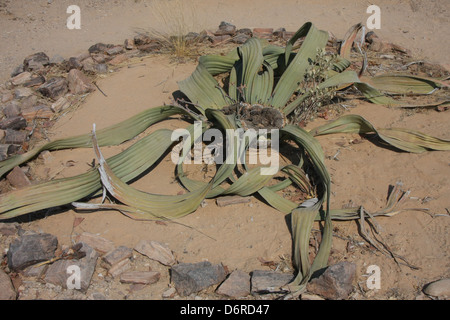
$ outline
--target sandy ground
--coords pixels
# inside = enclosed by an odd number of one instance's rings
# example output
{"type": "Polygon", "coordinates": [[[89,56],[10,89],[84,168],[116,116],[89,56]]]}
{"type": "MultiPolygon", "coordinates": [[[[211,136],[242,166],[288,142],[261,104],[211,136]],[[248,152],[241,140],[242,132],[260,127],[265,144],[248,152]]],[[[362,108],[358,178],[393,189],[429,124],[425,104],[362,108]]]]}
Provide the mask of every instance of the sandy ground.
{"type": "MultiPolygon", "coordinates": [[[[431,152],[418,155],[408,154],[382,148],[367,140],[359,144],[350,144],[351,140],[360,137],[349,135],[320,137],[333,183],[332,207],[339,208],[351,202],[374,212],[385,205],[389,185],[401,181],[412,197],[404,204],[404,208],[428,208],[435,217],[416,211],[405,211],[393,217],[377,218],[383,239],[393,251],[403,256],[418,270],[396,264],[392,258],[383,255],[364,243],[349,250],[347,238],[362,242],[356,222],[335,222],[331,262],[350,261],[357,263],[357,281],[363,288],[367,278],[365,274],[369,265],[379,265],[381,270],[381,290],[367,290],[365,296],[375,299],[415,299],[424,284],[450,275],[450,220],[445,209],[450,207],[449,193],[450,189],[450,165],[448,152],[431,152]],[[339,151],[338,160],[332,158],[339,151]]],[[[151,222],[137,222],[114,212],[98,212],[83,214],[69,210],[29,223],[29,228],[55,234],[62,244],[70,244],[73,235],[85,231],[98,234],[119,244],[132,247],[141,239],[157,240],[168,244],[182,262],[195,262],[205,260],[225,264],[230,269],[254,270],[263,268],[258,258],[280,261],[280,257],[291,255],[291,237],[285,216],[257,199],[253,199],[249,204],[220,208],[211,200],[193,214],[179,220],[203,233],[175,224],[162,225],[151,222]],[[84,217],[84,221],[72,231],[75,217],[84,217]]],[[[49,55],[76,56],[96,42],[119,43],[142,30],[162,27],[155,15],[155,1],[76,1],[82,11],[82,30],[68,30],[65,26],[67,15],[65,10],[72,1],[2,1],[0,16],[1,41],[0,54],[0,79],[7,79],[12,69],[31,53],[43,51],[49,55]]],[[[107,96],[95,91],[74,114],[59,121],[50,134],[51,139],[89,132],[94,122],[101,128],[118,122],[142,110],[168,102],[172,92],[178,89],[176,82],[187,77],[196,68],[194,63],[176,64],[163,55],[144,59],[137,67],[125,69],[97,82],[107,96]]],[[[341,38],[351,25],[367,19],[368,2],[351,0],[341,1],[259,1],[209,1],[192,1],[195,12],[192,28],[216,28],[221,21],[228,21],[240,27],[282,27],[294,31],[307,20],[341,38]]],[[[449,65],[450,39],[448,35],[450,1],[396,1],[377,1],[382,13],[382,28],[376,32],[383,38],[411,49],[417,58],[449,65]]],[[[450,139],[450,113],[433,111],[410,113],[356,101],[350,112],[362,115],[377,127],[401,127],[414,129],[445,139],[450,139]]],[[[156,169],[132,185],[148,192],[174,194],[182,190],[173,180],[173,164],[165,158],[156,169]]],[[[94,155],[92,150],[54,152],[52,169],[58,172],[57,178],[74,175],[87,170],[94,155]],[[57,168],[70,159],[77,164],[61,171],[57,168]]],[[[163,127],[174,129],[180,125],[179,121],[172,120],[155,126],[152,130],[163,127]]],[[[125,148],[125,146],[104,148],[105,157],[110,156],[125,148]]],[[[38,166],[34,168],[36,175],[44,178],[49,172],[38,166]]]]}

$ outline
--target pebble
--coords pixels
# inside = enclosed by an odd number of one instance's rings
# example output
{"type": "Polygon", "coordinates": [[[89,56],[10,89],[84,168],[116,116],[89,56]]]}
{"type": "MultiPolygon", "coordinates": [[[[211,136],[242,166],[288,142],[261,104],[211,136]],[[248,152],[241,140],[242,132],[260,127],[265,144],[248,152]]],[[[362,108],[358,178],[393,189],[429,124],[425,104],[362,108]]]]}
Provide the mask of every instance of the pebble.
{"type": "Polygon", "coordinates": [[[443,278],[445,279],[438,280],[430,283],[425,286],[423,290],[424,293],[430,296],[441,298],[450,298],[450,278],[443,278]]]}
{"type": "Polygon", "coordinates": [[[172,252],[169,247],[163,244],[156,241],[142,240],[133,248],[138,252],[144,255],[153,260],[157,261],[166,266],[171,266],[175,264],[176,260],[172,252]]]}

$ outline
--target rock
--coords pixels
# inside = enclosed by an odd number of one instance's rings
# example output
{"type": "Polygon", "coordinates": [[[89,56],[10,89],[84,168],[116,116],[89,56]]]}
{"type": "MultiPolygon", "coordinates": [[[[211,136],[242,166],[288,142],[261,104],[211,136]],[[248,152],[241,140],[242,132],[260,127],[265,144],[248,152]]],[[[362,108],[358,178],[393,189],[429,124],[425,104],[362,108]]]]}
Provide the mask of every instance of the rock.
{"type": "Polygon", "coordinates": [[[111,60],[110,59],[109,64],[113,65],[117,65],[122,63],[128,60],[128,56],[125,54],[121,54],[116,56],[111,60]]]}
{"type": "Polygon", "coordinates": [[[130,269],[131,269],[131,264],[130,259],[125,259],[115,264],[109,268],[108,273],[110,275],[113,277],[116,277],[120,275],[124,272],[130,269]]]}
{"type": "Polygon", "coordinates": [[[24,172],[21,168],[17,166],[6,176],[6,178],[11,185],[13,187],[18,189],[31,185],[30,181],[24,172]]]}
{"type": "Polygon", "coordinates": [[[120,246],[116,248],[105,254],[102,258],[102,266],[107,269],[108,269],[120,262],[131,257],[133,253],[133,249],[124,246],[120,246]]]}
{"type": "Polygon", "coordinates": [[[308,284],[307,287],[308,292],[317,294],[327,299],[338,300],[347,299],[353,290],[353,280],[355,279],[356,265],[353,263],[343,261],[333,265],[327,268],[324,273],[317,278],[312,279],[308,284]]]}
{"type": "Polygon", "coordinates": [[[131,50],[135,48],[135,41],[132,39],[126,39],[124,42],[124,46],[126,50],[131,50]]]}
{"type": "Polygon", "coordinates": [[[8,103],[3,109],[3,113],[7,118],[11,118],[19,116],[21,112],[20,108],[17,103],[13,102],[12,103],[8,103]]]}
{"type": "Polygon", "coordinates": [[[223,207],[235,204],[249,203],[251,201],[251,197],[233,196],[223,196],[216,199],[216,203],[219,207],[223,207]]]}
{"type": "Polygon", "coordinates": [[[95,86],[92,83],[90,79],[79,70],[77,69],[73,69],[71,70],[70,70],[67,78],[68,82],[68,86],[71,93],[76,94],[83,94],[91,92],[95,90],[95,86]]]}
{"type": "Polygon", "coordinates": [[[82,63],[77,59],[79,58],[74,57],[70,57],[67,63],[67,67],[69,70],[76,69],[81,70],[83,67],[82,63]]]}
{"type": "Polygon", "coordinates": [[[99,54],[92,54],[91,57],[96,63],[102,64],[108,61],[111,57],[110,57],[105,54],[97,53],[99,54]]]}
{"type": "Polygon", "coordinates": [[[21,108],[23,108],[24,109],[33,107],[38,101],[38,99],[36,95],[32,95],[25,98],[21,101],[21,108]]]}
{"type": "Polygon", "coordinates": [[[311,294],[307,294],[305,293],[301,295],[301,300],[325,300],[325,299],[317,295],[311,294]]]}
{"type": "Polygon", "coordinates": [[[111,56],[123,53],[125,51],[123,46],[122,46],[118,45],[120,46],[115,46],[110,48],[106,50],[106,53],[111,56]]]}
{"type": "Polygon", "coordinates": [[[223,21],[222,21],[219,26],[219,28],[214,34],[214,35],[219,36],[228,35],[233,36],[236,32],[236,26],[227,22],[223,21]]]}
{"type": "Polygon", "coordinates": [[[173,298],[174,297],[176,293],[176,289],[174,287],[170,287],[170,288],[163,292],[162,294],[162,298],[166,299],[171,298],[173,298]]]}
{"type": "Polygon", "coordinates": [[[156,283],[160,278],[160,273],[155,271],[129,271],[121,274],[120,279],[121,283],[142,284],[146,285],[156,283]]]}
{"type": "Polygon", "coordinates": [[[196,263],[181,263],[176,265],[171,268],[171,277],[177,291],[180,296],[187,296],[193,293],[198,292],[211,286],[222,282],[226,276],[226,272],[222,264],[213,265],[207,261],[196,263]]]}
{"type": "Polygon", "coordinates": [[[80,279],[79,287],[76,286],[77,284],[75,280],[70,284],[75,286],[74,289],[80,290],[84,292],[88,289],[95,269],[98,257],[98,253],[86,243],[82,243],[82,248],[78,251],[86,253],[84,257],[80,259],[64,260],[60,260],[56,261],[49,266],[46,272],[44,279],[45,282],[66,288],[69,278],[73,273],[69,267],[75,266],[79,267],[80,274],[79,281],[80,279]]]}
{"type": "Polygon", "coordinates": [[[247,35],[251,37],[252,35],[252,30],[249,28],[244,28],[237,30],[237,32],[235,33],[239,34],[243,34],[247,35]]]}
{"type": "MultiPolygon", "coordinates": [[[[5,144],[14,145],[22,145],[27,140],[28,136],[28,132],[26,131],[19,131],[11,129],[7,129],[5,133],[5,137],[4,140],[5,144]]],[[[16,151],[9,153],[10,154],[14,153],[16,151]]]]}
{"type": "Polygon", "coordinates": [[[35,119],[49,119],[53,117],[54,113],[48,106],[44,105],[37,105],[32,107],[24,109],[23,109],[21,113],[24,118],[25,118],[27,122],[30,122],[35,119]]]}
{"type": "Polygon", "coordinates": [[[12,77],[14,77],[21,73],[25,71],[24,68],[23,64],[20,65],[14,68],[10,75],[12,77]]]}
{"type": "Polygon", "coordinates": [[[97,44],[91,46],[88,50],[90,54],[95,53],[105,53],[107,49],[108,49],[114,46],[110,44],[97,43],[97,44]]]}
{"type": "Polygon", "coordinates": [[[23,72],[10,79],[11,83],[15,86],[21,85],[26,82],[30,80],[32,77],[32,73],[26,71],[24,72],[23,72]]]}
{"type": "Polygon", "coordinates": [[[160,50],[162,46],[159,42],[154,42],[147,44],[138,46],[138,49],[143,52],[147,53],[151,53],[160,50]]]}
{"type": "Polygon", "coordinates": [[[216,291],[218,294],[225,295],[234,299],[244,297],[250,294],[250,275],[244,271],[238,270],[234,270],[228,277],[218,288],[216,291]]]}
{"type": "Polygon", "coordinates": [[[424,293],[430,296],[441,298],[450,298],[450,278],[443,278],[445,279],[438,280],[430,283],[425,286],[423,290],[424,293]]]}
{"type": "Polygon", "coordinates": [[[55,65],[59,64],[61,64],[66,60],[63,57],[57,54],[55,55],[50,59],[49,64],[55,65]]]}
{"type": "Polygon", "coordinates": [[[42,75],[38,75],[31,78],[31,79],[23,83],[23,86],[26,87],[32,87],[39,86],[45,83],[45,79],[42,75]]]}
{"type": "Polygon", "coordinates": [[[14,240],[10,245],[7,255],[8,265],[11,270],[17,271],[22,270],[29,266],[40,262],[49,260],[53,258],[58,244],[58,241],[56,237],[50,234],[44,233],[40,234],[36,233],[26,233],[20,237],[14,240]]]}
{"type": "Polygon", "coordinates": [[[255,37],[263,39],[272,39],[273,33],[273,28],[254,28],[253,31],[253,37],[255,37]]]}
{"type": "Polygon", "coordinates": [[[65,97],[61,97],[57,100],[50,106],[52,107],[50,107],[53,112],[57,113],[61,112],[65,110],[71,106],[71,102],[65,97]]]}
{"type": "Polygon", "coordinates": [[[12,223],[0,223],[0,234],[4,236],[12,236],[17,235],[19,230],[20,230],[20,226],[18,223],[14,222],[12,223]]]}
{"type": "Polygon", "coordinates": [[[95,72],[102,74],[104,74],[108,72],[108,65],[103,63],[98,63],[100,64],[95,64],[93,68],[95,72]]]}
{"type": "Polygon", "coordinates": [[[47,270],[48,266],[48,265],[35,265],[27,268],[23,271],[23,275],[26,277],[32,277],[39,278],[43,276],[47,270]]]}
{"type": "Polygon", "coordinates": [[[33,90],[29,88],[25,87],[21,87],[23,88],[16,88],[14,91],[14,98],[19,100],[20,99],[28,97],[34,94],[33,90]]]}
{"type": "Polygon", "coordinates": [[[93,248],[98,252],[101,254],[104,254],[111,251],[115,249],[114,243],[109,240],[106,239],[94,234],[86,232],[84,232],[76,238],[78,242],[82,242],[93,248]]]}
{"type": "Polygon", "coordinates": [[[281,288],[292,281],[294,278],[293,274],[274,272],[276,271],[260,270],[254,270],[251,274],[251,292],[254,294],[262,294],[275,292],[279,292],[283,291],[281,288]]]}
{"type": "Polygon", "coordinates": [[[217,35],[219,36],[214,36],[212,39],[212,43],[214,44],[218,44],[232,39],[232,36],[230,35],[217,35]]]}
{"type": "Polygon", "coordinates": [[[17,296],[17,294],[14,288],[11,280],[9,276],[1,269],[0,270],[0,300],[16,300],[17,296]]]}
{"type": "Polygon", "coordinates": [[[38,88],[38,90],[41,94],[54,100],[58,99],[62,96],[67,93],[68,89],[68,85],[66,79],[63,77],[54,77],[49,80],[38,88]]]}
{"type": "Polygon", "coordinates": [[[192,44],[198,42],[200,35],[199,33],[193,32],[189,32],[184,38],[187,44],[192,44]]]}
{"type": "MultiPolygon", "coordinates": [[[[20,146],[17,147],[16,145],[8,144],[0,144],[0,161],[2,161],[6,159],[11,155],[15,153],[19,148],[20,150],[20,146]]],[[[0,132],[1,133],[3,130],[0,131],[0,132]]]]}
{"type": "Polygon", "coordinates": [[[151,259],[157,261],[166,266],[171,266],[175,264],[176,260],[172,253],[172,251],[165,245],[156,241],[142,240],[133,248],[138,252],[146,256],[151,259]]]}
{"type": "Polygon", "coordinates": [[[24,69],[25,71],[29,71],[38,70],[45,66],[49,64],[50,61],[48,56],[44,53],[43,52],[40,52],[33,54],[25,58],[23,63],[24,69]]]}
{"type": "Polygon", "coordinates": [[[25,118],[24,118],[20,116],[15,116],[13,117],[5,118],[2,120],[0,120],[0,129],[7,130],[7,129],[18,130],[25,128],[27,124],[25,118]]]}
{"type": "Polygon", "coordinates": [[[54,159],[54,158],[50,151],[46,150],[44,150],[39,154],[38,158],[44,161],[45,164],[47,164],[51,163],[54,159]]]}
{"type": "Polygon", "coordinates": [[[143,34],[139,34],[135,36],[133,40],[135,45],[138,46],[145,45],[155,41],[155,40],[150,37],[150,36],[143,34]]]}
{"type": "Polygon", "coordinates": [[[240,33],[242,34],[237,34],[234,38],[233,36],[232,42],[238,44],[243,44],[252,36],[246,35],[248,34],[240,33]]]}
{"type": "MultiPolygon", "coordinates": [[[[5,131],[6,130],[0,129],[0,141],[4,138],[6,134],[5,131]]],[[[0,146],[2,146],[1,144],[0,146]]],[[[1,159],[0,161],[2,161],[1,159]]]]}
{"type": "Polygon", "coordinates": [[[280,28],[273,31],[273,36],[279,38],[283,39],[285,35],[286,29],[284,28],[280,28]]]}
{"type": "Polygon", "coordinates": [[[1,98],[1,102],[4,103],[8,102],[14,99],[14,96],[12,92],[10,91],[7,92],[2,94],[1,98]]]}

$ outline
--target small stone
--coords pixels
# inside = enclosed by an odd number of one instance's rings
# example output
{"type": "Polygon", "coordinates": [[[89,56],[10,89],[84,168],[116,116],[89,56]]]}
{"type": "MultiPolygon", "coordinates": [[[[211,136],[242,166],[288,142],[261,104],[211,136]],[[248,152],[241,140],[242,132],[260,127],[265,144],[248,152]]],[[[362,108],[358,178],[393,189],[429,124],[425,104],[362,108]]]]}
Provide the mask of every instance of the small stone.
{"type": "Polygon", "coordinates": [[[3,109],[3,113],[7,118],[11,118],[19,116],[21,112],[20,108],[17,103],[8,103],[3,109]]]}
{"type": "Polygon", "coordinates": [[[0,223],[0,234],[4,236],[12,236],[17,235],[20,228],[20,226],[18,223],[14,222],[12,223],[0,223]]]}
{"type": "Polygon", "coordinates": [[[95,86],[92,83],[90,79],[79,70],[77,69],[72,69],[69,73],[67,78],[68,82],[68,86],[71,93],[76,94],[83,94],[91,92],[95,90],[95,86]]]}
{"type": "Polygon", "coordinates": [[[9,269],[16,271],[22,270],[31,265],[52,259],[58,244],[58,241],[56,237],[50,234],[44,233],[40,234],[36,233],[23,234],[20,238],[14,240],[10,245],[7,255],[9,269]]]}
{"type": "Polygon", "coordinates": [[[92,54],[91,57],[96,63],[102,64],[106,62],[107,62],[108,58],[109,59],[111,58],[105,54],[97,53],[99,54],[92,54]]]}
{"type": "Polygon", "coordinates": [[[0,271],[0,300],[16,300],[17,296],[17,294],[10,278],[1,268],[0,271]]]}
{"type": "Polygon", "coordinates": [[[14,96],[12,92],[10,91],[7,92],[2,94],[1,101],[2,103],[6,103],[14,99],[14,96]]]}
{"type": "Polygon", "coordinates": [[[23,86],[26,87],[32,87],[39,86],[45,83],[45,79],[43,76],[39,75],[33,77],[29,80],[23,83],[23,86]]]}
{"type": "Polygon", "coordinates": [[[106,53],[111,56],[123,53],[124,51],[124,47],[122,46],[115,46],[106,50],[106,53]]]}
{"type": "Polygon", "coordinates": [[[56,261],[49,266],[46,272],[44,279],[45,282],[65,288],[67,287],[68,278],[72,275],[74,271],[70,269],[74,267],[74,266],[79,267],[80,273],[79,279],[80,283],[76,283],[76,279],[70,284],[76,289],[85,292],[88,288],[95,270],[98,254],[94,249],[85,243],[82,243],[82,246],[79,251],[85,253],[84,257],[80,259],[66,260],[60,260],[56,261]]]}
{"type": "Polygon", "coordinates": [[[95,292],[90,295],[89,300],[107,300],[106,296],[103,294],[99,292],[95,292]]]}
{"type": "Polygon", "coordinates": [[[38,70],[45,66],[49,64],[49,58],[46,54],[42,52],[38,52],[38,53],[33,54],[25,58],[23,64],[25,72],[26,71],[34,70],[38,70]]]}
{"type": "Polygon", "coordinates": [[[77,241],[85,243],[94,249],[101,254],[104,254],[110,251],[114,250],[115,247],[113,242],[97,235],[91,233],[85,232],[82,233],[82,234],[77,237],[77,241]]]}
{"type": "Polygon", "coordinates": [[[26,82],[30,80],[32,77],[32,73],[26,71],[24,72],[23,72],[10,79],[11,83],[15,86],[21,85],[26,82]]]}
{"type": "Polygon", "coordinates": [[[15,117],[4,118],[4,119],[0,121],[0,129],[7,130],[7,129],[18,130],[25,128],[27,124],[25,118],[24,118],[20,116],[13,116],[15,117]]]}
{"type": "Polygon", "coordinates": [[[253,37],[255,37],[263,39],[272,39],[273,33],[273,28],[254,28],[253,31],[253,37]]]}
{"type": "Polygon", "coordinates": [[[14,95],[15,99],[20,99],[28,97],[34,94],[34,93],[32,89],[25,87],[21,87],[23,88],[16,88],[14,91],[14,95]]]}
{"type": "Polygon", "coordinates": [[[216,291],[217,293],[228,296],[234,299],[244,297],[250,294],[250,275],[244,271],[238,270],[234,270],[228,277],[218,288],[216,291]]]}
{"type": "Polygon", "coordinates": [[[223,207],[236,204],[248,203],[251,201],[251,197],[233,196],[223,196],[216,199],[216,203],[219,207],[223,207]]]}
{"type": "Polygon", "coordinates": [[[284,28],[280,28],[273,31],[273,36],[277,37],[278,38],[284,38],[284,33],[285,35],[286,29],[284,28]]]}
{"type": "Polygon", "coordinates": [[[151,53],[160,50],[162,46],[160,43],[156,42],[153,42],[151,43],[139,46],[138,47],[139,50],[146,53],[151,53]]]}
{"type": "Polygon", "coordinates": [[[182,296],[186,296],[200,291],[223,281],[226,276],[226,272],[222,264],[213,265],[207,261],[192,264],[190,263],[181,263],[172,267],[171,272],[172,280],[179,295],[182,296]]]}
{"type": "Polygon", "coordinates": [[[11,129],[7,129],[5,133],[5,137],[4,140],[5,144],[16,145],[21,145],[25,142],[27,141],[28,136],[28,132],[26,131],[19,131],[11,129]]]}
{"type": "Polygon", "coordinates": [[[124,46],[126,50],[131,50],[135,48],[135,43],[133,39],[126,39],[124,42],[124,46]]]}
{"type": "Polygon", "coordinates": [[[39,278],[42,276],[43,276],[47,269],[48,265],[35,265],[27,268],[23,271],[23,275],[27,277],[32,277],[39,278]]]}
{"type": "Polygon", "coordinates": [[[249,35],[242,33],[241,34],[237,34],[234,38],[233,36],[232,42],[238,44],[244,44],[250,37],[249,35]]]}
{"type": "Polygon", "coordinates": [[[49,63],[53,65],[61,64],[66,60],[63,57],[57,54],[55,55],[50,59],[49,63]]]}
{"type": "Polygon", "coordinates": [[[95,53],[102,53],[106,52],[107,49],[113,47],[113,45],[100,43],[98,43],[96,44],[91,46],[88,50],[90,54],[95,53]]]}
{"type": "Polygon", "coordinates": [[[67,66],[69,70],[76,69],[81,70],[83,67],[82,63],[77,59],[79,58],[74,57],[70,57],[68,61],[67,66]]]}
{"type": "Polygon", "coordinates": [[[14,77],[21,73],[25,71],[24,68],[23,64],[20,65],[14,68],[10,75],[12,77],[14,77]]]}
{"type": "Polygon", "coordinates": [[[102,266],[108,269],[120,262],[131,257],[133,253],[133,249],[124,246],[120,246],[105,254],[102,258],[102,266]]]}
{"type": "Polygon", "coordinates": [[[144,285],[156,283],[160,278],[160,273],[155,271],[129,271],[121,274],[120,278],[120,282],[124,283],[139,284],[144,284],[144,285]]]}
{"type": "Polygon", "coordinates": [[[166,266],[170,266],[176,263],[175,257],[173,255],[171,250],[167,246],[156,241],[141,240],[135,247],[134,249],[140,253],[148,257],[153,260],[157,261],[166,266]]]}
{"type": "Polygon", "coordinates": [[[57,113],[61,112],[65,110],[71,106],[71,102],[65,97],[61,97],[57,100],[50,106],[52,107],[50,107],[53,112],[57,113]]]}
{"type": "Polygon", "coordinates": [[[251,274],[251,292],[255,294],[263,294],[268,293],[279,292],[283,291],[282,287],[291,282],[294,278],[294,274],[285,273],[281,273],[273,271],[263,270],[254,270],[251,274]]]}
{"type": "Polygon", "coordinates": [[[108,273],[110,275],[113,277],[116,277],[122,274],[122,273],[131,269],[131,264],[130,259],[125,259],[115,264],[109,268],[108,273]]]}
{"type": "Polygon", "coordinates": [[[38,158],[44,161],[45,164],[47,164],[51,163],[54,159],[54,158],[50,151],[46,150],[44,150],[39,154],[38,158]]]}
{"type": "Polygon", "coordinates": [[[214,44],[218,44],[232,39],[232,36],[230,35],[217,35],[219,36],[214,36],[212,39],[212,43],[214,44]]]}
{"type": "Polygon", "coordinates": [[[301,300],[325,300],[325,299],[317,295],[311,294],[307,294],[305,293],[301,295],[301,300]]]}
{"type": "Polygon", "coordinates": [[[68,89],[67,80],[63,77],[54,77],[49,80],[45,83],[39,87],[38,91],[43,95],[52,99],[55,100],[59,99],[62,96],[67,93],[68,89]]]}
{"type": "Polygon", "coordinates": [[[38,99],[36,95],[32,95],[25,98],[21,101],[21,108],[23,109],[30,108],[37,104],[38,100],[38,99]]]}
{"type": "Polygon", "coordinates": [[[312,279],[308,284],[307,287],[308,292],[317,294],[327,299],[338,300],[347,299],[353,290],[353,282],[356,272],[356,265],[353,263],[343,261],[333,265],[327,268],[324,273],[317,278],[312,279]]]}
{"type": "Polygon", "coordinates": [[[230,23],[223,21],[222,21],[219,26],[219,28],[214,34],[217,36],[229,35],[231,36],[235,34],[236,32],[236,26],[230,23]]]}
{"type": "MultiPolygon", "coordinates": [[[[0,161],[2,161],[6,159],[11,155],[15,153],[19,148],[20,150],[20,145],[18,148],[16,145],[8,144],[0,144],[0,161]]],[[[0,129],[0,138],[2,134],[5,134],[5,131],[0,129]]]]}
{"type": "Polygon", "coordinates": [[[99,64],[94,65],[94,67],[93,67],[95,72],[102,74],[106,74],[108,71],[108,65],[103,63],[99,63],[99,64]]]}
{"type": "Polygon", "coordinates": [[[172,298],[174,297],[176,293],[176,289],[173,287],[172,287],[168,289],[162,293],[162,298],[167,299],[172,298]]]}
{"type": "Polygon", "coordinates": [[[121,54],[116,56],[111,60],[110,59],[109,64],[113,65],[117,65],[122,63],[128,60],[128,56],[125,54],[121,54]]]}
{"type": "Polygon", "coordinates": [[[18,189],[31,185],[31,183],[27,176],[25,174],[23,170],[19,167],[15,167],[6,177],[11,186],[18,189]]]}
{"type": "Polygon", "coordinates": [[[154,41],[150,36],[143,34],[139,34],[134,37],[134,42],[136,46],[139,46],[148,44],[154,41]]]}
{"type": "Polygon", "coordinates": [[[244,28],[237,30],[237,32],[235,33],[239,34],[243,34],[247,35],[251,37],[252,35],[252,30],[249,28],[244,28]]]}
{"type": "Polygon", "coordinates": [[[37,105],[32,107],[24,109],[23,109],[21,113],[24,118],[25,118],[27,122],[30,122],[35,119],[50,119],[53,117],[54,113],[48,106],[44,105],[37,105]]]}
{"type": "Polygon", "coordinates": [[[438,280],[430,283],[425,286],[423,290],[424,293],[430,296],[441,298],[450,298],[450,278],[443,278],[445,279],[438,280]]]}

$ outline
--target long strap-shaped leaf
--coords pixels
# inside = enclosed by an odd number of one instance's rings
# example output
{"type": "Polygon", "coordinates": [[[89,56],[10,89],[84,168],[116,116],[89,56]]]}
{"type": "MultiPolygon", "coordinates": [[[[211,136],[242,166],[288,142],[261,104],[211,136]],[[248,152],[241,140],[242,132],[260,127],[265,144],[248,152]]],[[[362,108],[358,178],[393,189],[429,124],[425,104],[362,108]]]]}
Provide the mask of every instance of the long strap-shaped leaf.
{"type": "Polygon", "coordinates": [[[438,150],[442,151],[446,150],[450,150],[450,141],[433,137],[417,131],[399,128],[383,129],[375,129],[371,123],[359,115],[345,115],[324,125],[323,125],[311,130],[311,134],[315,136],[336,133],[374,133],[378,135],[378,137],[387,143],[401,150],[413,153],[421,153],[430,150],[438,150]]]}
{"type": "MultiPolygon", "coordinates": [[[[153,124],[174,115],[181,114],[192,116],[182,109],[174,106],[159,106],[161,107],[150,108],[126,120],[103,129],[98,130],[98,141],[100,146],[105,146],[118,145],[137,136],[153,124]]],[[[1,162],[0,163],[0,177],[15,167],[20,165],[32,159],[44,150],[58,150],[76,148],[87,148],[92,146],[90,133],[78,136],[61,139],[56,140],[34,148],[26,153],[20,155],[16,155],[1,162]]]]}

